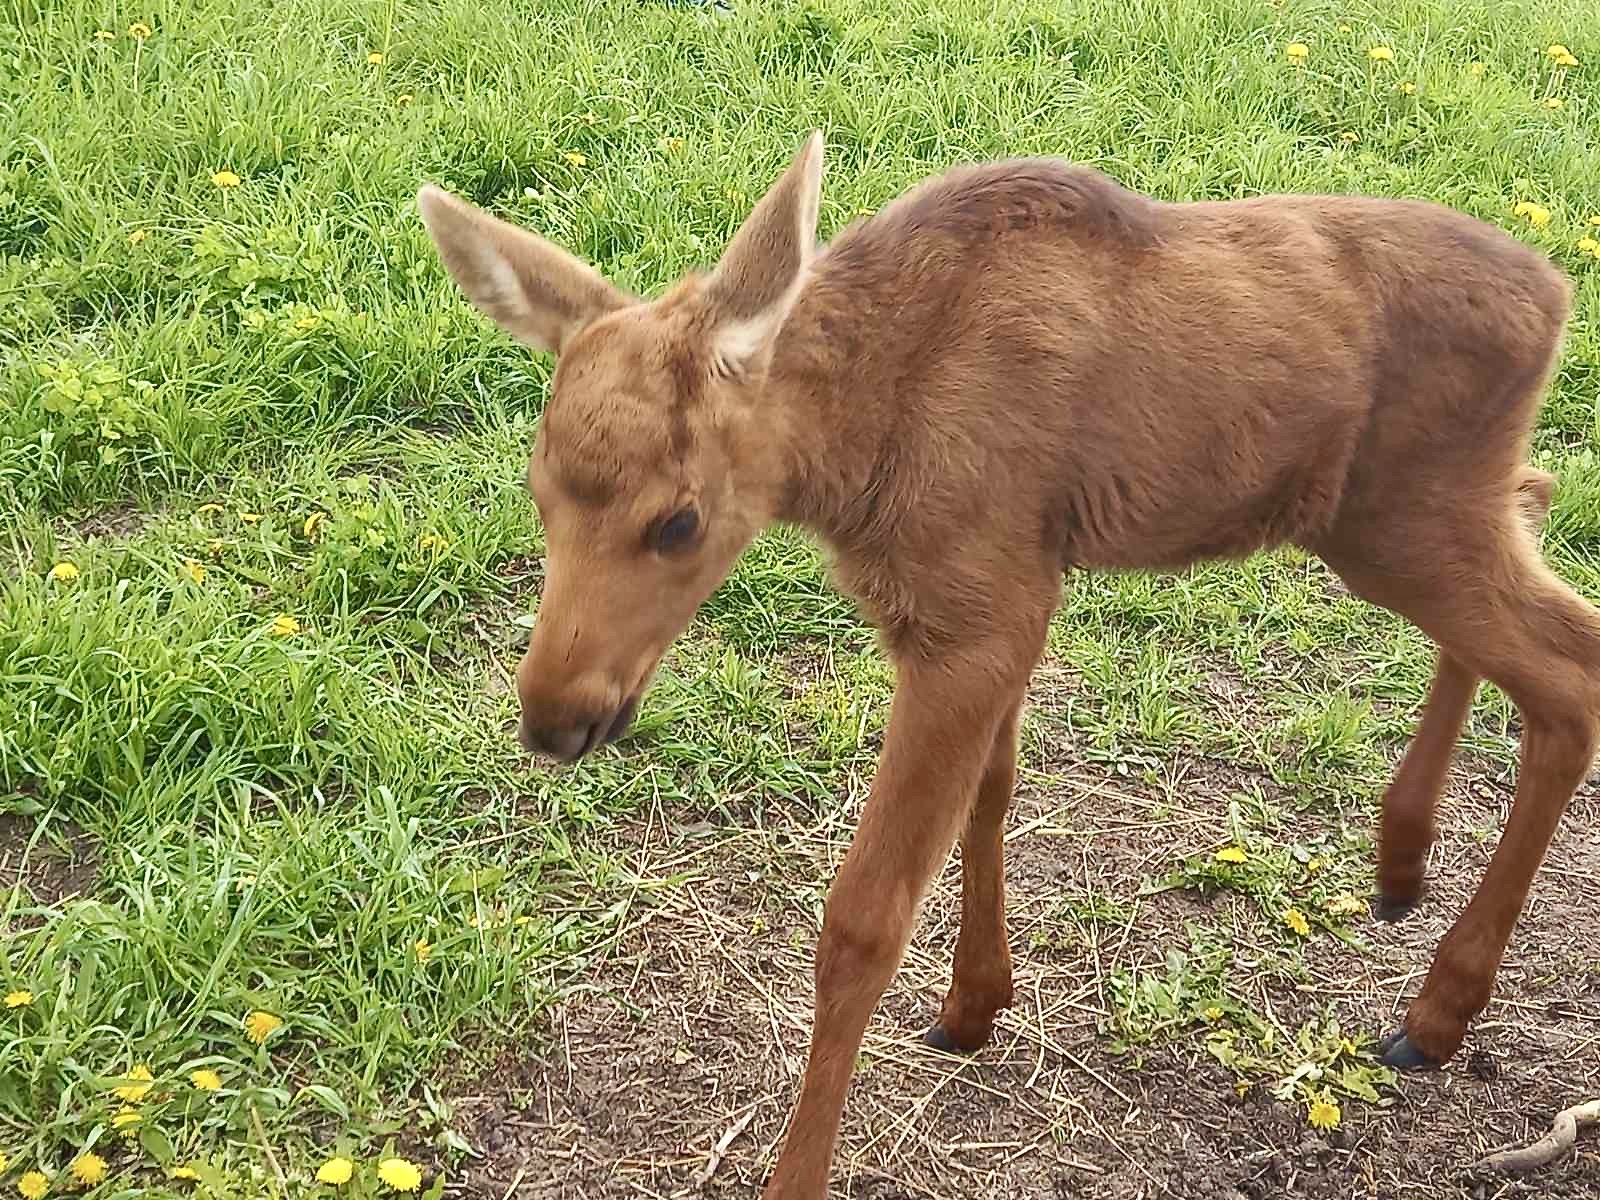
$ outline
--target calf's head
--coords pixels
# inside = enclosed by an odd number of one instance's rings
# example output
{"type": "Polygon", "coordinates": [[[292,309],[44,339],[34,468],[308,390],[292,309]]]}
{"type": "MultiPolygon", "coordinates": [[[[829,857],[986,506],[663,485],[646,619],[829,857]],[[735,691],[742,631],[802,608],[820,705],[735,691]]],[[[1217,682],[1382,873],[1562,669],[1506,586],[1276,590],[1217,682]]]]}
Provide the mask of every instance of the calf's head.
{"type": "Polygon", "coordinates": [[[528,485],[543,524],[546,544],[545,585],[533,631],[517,673],[523,746],[570,762],[624,732],[666,649],[728,573],[741,551],[773,518],[785,477],[781,415],[762,396],[773,347],[802,288],[814,249],[822,162],[822,135],[814,132],[788,169],[754,208],[711,273],[688,277],[654,302],[623,293],[567,251],[429,185],[418,193],[419,208],[439,255],[466,297],[499,326],[534,350],[556,354],[556,372],[528,464],[528,485]]]}

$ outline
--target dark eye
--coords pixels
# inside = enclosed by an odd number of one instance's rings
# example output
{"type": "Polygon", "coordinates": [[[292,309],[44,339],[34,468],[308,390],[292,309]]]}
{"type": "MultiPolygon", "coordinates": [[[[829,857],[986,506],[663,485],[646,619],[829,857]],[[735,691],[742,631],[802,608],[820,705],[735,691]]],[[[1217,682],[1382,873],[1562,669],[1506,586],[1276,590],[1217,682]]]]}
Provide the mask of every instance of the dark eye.
{"type": "Polygon", "coordinates": [[[652,542],[657,550],[664,553],[671,552],[686,545],[693,539],[699,528],[699,516],[694,508],[683,508],[656,524],[652,537],[652,542]]]}

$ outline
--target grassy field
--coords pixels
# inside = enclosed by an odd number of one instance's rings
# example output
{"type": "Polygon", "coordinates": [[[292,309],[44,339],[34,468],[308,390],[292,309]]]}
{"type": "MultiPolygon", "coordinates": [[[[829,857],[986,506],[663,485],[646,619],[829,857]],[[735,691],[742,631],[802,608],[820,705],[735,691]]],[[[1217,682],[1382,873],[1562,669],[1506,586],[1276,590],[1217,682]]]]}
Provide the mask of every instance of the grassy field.
{"type": "MultiPolygon", "coordinates": [[[[0,994],[0,1185],[70,1191],[90,1152],[107,1162],[103,1192],[305,1193],[328,1155],[357,1160],[356,1189],[377,1189],[376,1160],[402,1154],[436,1180],[517,1174],[466,1117],[496,1079],[543,1111],[542,1064],[581,1061],[550,1014],[582,1011],[583,988],[627,991],[614,966],[653,912],[658,964],[703,959],[723,927],[726,958],[761,951],[778,1012],[804,1012],[817,905],[872,767],[889,689],[883,660],[806,537],[777,530],[754,548],[671,656],[630,738],[572,772],[533,771],[514,747],[507,682],[539,593],[540,531],[521,480],[550,370],[469,310],[439,267],[412,200],[432,180],[541,230],[646,293],[709,261],[812,126],[828,134],[823,235],[945,164],[1006,154],[1062,153],[1166,199],[1316,190],[1430,197],[1498,223],[1551,253],[1577,287],[1570,343],[1537,438],[1537,459],[1561,479],[1546,546],[1562,574],[1600,600],[1600,15],[1587,0],[1026,3],[731,0],[731,7],[607,0],[151,0],[133,8],[75,0],[0,0],[0,994]],[[710,922],[683,920],[696,880],[757,879],[710,922]],[[710,832],[703,853],[642,855],[649,830],[710,832]]],[[[1092,831],[1109,785],[1146,814],[1109,837],[1146,840],[1101,890],[1019,869],[1017,951],[1094,1010],[1072,1044],[1124,1080],[1165,1054],[1215,1067],[1194,1089],[1263,1089],[1296,1143],[1314,1100],[1340,1103],[1346,1125],[1387,1120],[1394,1088],[1359,1041],[1393,1016],[1322,985],[1369,954],[1370,815],[1432,669],[1420,636],[1341,593],[1317,564],[1290,553],[1175,576],[1074,579],[1028,716],[1021,816],[1092,831]],[[1130,943],[1134,910],[1174,892],[1185,915],[1130,943]]],[[[1465,743],[1492,792],[1467,819],[1464,888],[1492,845],[1515,744],[1514,713],[1486,687],[1465,743]]],[[[947,957],[939,899],[910,965],[930,987],[878,1022],[903,1047],[929,1018],[947,957]]],[[[775,1065],[761,1126],[776,1136],[805,1032],[754,1027],[744,1053],[775,1065]]],[[[1600,995],[1592,946],[1535,974],[1568,1003],[1600,995]]],[[[732,1108],[699,1093],[684,1106],[704,1114],[663,1156],[701,1160],[732,1108]]],[[[905,1168],[904,1149],[847,1124],[844,1172],[905,1168]]],[[[517,1181],[551,1197],[576,1160],[528,1145],[517,1181]]],[[[716,1072],[669,998],[663,1054],[716,1072]]],[[[988,1194],[925,1181],[870,1195],[988,1194]]],[[[1425,936],[1394,960],[1420,972],[1433,945],[1425,936]]],[[[770,1165],[759,1144],[738,1151],[748,1180],[770,1165]]],[[[1597,857],[1565,868],[1591,897],[1597,857]]],[[[647,1038],[635,1019],[613,1046],[647,1038]]]]}

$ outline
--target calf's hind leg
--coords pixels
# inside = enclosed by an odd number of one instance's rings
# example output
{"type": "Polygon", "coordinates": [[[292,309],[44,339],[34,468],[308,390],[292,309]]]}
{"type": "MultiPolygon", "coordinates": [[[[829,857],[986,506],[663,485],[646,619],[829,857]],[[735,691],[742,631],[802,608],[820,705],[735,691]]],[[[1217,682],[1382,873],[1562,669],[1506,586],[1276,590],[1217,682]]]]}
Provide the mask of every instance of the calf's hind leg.
{"type": "MultiPolygon", "coordinates": [[[[1385,793],[1381,809],[1378,866],[1378,893],[1373,912],[1382,920],[1397,920],[1408,914],[1423,896],[1426,855],[1436,837],[1435,812],[1455,747],[1477,691],[1480,677],[1458,658],[1442,650],[1417,731],[1385,793]]],[[[1516,491],[1518,508],[1529,530],[1536,533],[1543,525],[1551,503],[1554,479],[1547,473],[1527,467],[1521,472],[1516,491]]]]}
{"type": "Polygon", "coordinates": [[[1513,808],[1487,871],[1473,897],[1439,945],[1424,986],[1408,1010],[1403,1027],[1385,1042],[1385,1062],[1410,1069],[1444,1062],[1457,1051],[1469,1021],[1487,1005],[1505,948],[1560,820],[1600,745],[1600,613],[1571,590],[1539,557],[1529,532],[1508,504],[1497,514],[1467,505],[1424,522],[1414,515],[1371,545],[1423,547],[1415,562],[1379,565],[1350,554],[1329,554],[1329,562],[1358,593],[1409,618],[1469,670],[1495,682],[1516,704],[1524,719],[1519,776],[1513,808]],[[1478,512],[1480,523],[1459,514],[1478,512]]]}
{"type": "Polygon", "coordinates": [[[1473,702],[1480,678],[1463,663],[1441,649],[1431,688],[1415,735],[1382,799],[1378,859],[1378,893],[1373,912],[1380,920],[1395,921],[1407,915],[1422,898],[1426,855],[1436,836],[1435,812],[1455,747],[1473,702]]]}

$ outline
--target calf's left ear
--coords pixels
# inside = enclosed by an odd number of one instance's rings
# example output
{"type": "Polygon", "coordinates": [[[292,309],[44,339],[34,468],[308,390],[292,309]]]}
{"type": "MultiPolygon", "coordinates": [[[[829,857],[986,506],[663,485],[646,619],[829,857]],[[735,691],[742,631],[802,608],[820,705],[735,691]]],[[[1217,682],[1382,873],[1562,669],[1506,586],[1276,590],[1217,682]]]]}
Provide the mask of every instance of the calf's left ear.
{"type": "Polygon", "coordinates": [[[740,372],[769,351],[801,291],[814,253],[823,160],[823,135],[814,130],[789,167],[761,199],[735,235],[705,285],[703,293],[714,354],[728,372],[740,372]]]}

